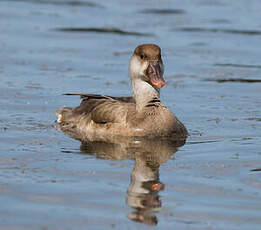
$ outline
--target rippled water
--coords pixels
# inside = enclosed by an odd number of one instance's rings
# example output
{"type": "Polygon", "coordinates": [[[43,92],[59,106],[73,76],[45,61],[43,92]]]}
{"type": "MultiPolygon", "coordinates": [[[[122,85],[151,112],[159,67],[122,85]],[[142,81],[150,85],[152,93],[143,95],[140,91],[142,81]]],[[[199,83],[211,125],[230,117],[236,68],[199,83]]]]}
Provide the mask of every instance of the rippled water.
{"type": "Polygon", "coordinates": [[[261,219],[261,152],[260,148],[261,132],[261,45],[261,2],[257,0],[243,1],[206,0],[186,1],[127,1],[1,0],[0,5],[0,104],[1,108],[0,121],[0,229],[147,229],[153,227],[159,229],[260,229],[261,219]],[[77,106],[80,98],[61,95],[69,92],[96,93],[118,96],[131,94],[127,70],[129,57],[137,44],[155,42],[162,47],[167,84],[161,92],[162,99],[187,127],[191,135],[185,143],[169,142],[149,142],[142,140],[116,140],[110,143],[81,143],[58,131],[55,126],[55,110],[64,105],[77,106]]]}

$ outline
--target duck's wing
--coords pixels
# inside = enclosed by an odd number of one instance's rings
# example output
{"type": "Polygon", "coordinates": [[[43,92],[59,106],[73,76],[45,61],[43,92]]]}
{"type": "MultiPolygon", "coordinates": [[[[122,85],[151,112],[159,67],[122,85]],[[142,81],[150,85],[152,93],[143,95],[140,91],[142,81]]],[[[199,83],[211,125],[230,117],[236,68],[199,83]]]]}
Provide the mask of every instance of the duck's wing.
{"type": "Polygon", "coordinates": [[[82,116],[90,115],[91,119],[96,123],[103,123],[101,124],[110,123],[121,123],[126,121],[126,116],[129,110],[134,108],[135,106],[133,98],[129,97],[112,97],[104,95],[88,94],[65,94],[68,95],[77,95],[81,96],[82,100],[81,105],[74,109],[74,113],[84,115],[82,116]]]}
{"type": "Polygon", "coordinates": [[[81,97],[81,99],[108,99],[112,99],[122,102],[130,103],[134,103],[135,102],[133,97],[118,97],[103,95],[93,94],[89,94],[73,93],[68,93],[63,95],[77,95],[81,97]]]}

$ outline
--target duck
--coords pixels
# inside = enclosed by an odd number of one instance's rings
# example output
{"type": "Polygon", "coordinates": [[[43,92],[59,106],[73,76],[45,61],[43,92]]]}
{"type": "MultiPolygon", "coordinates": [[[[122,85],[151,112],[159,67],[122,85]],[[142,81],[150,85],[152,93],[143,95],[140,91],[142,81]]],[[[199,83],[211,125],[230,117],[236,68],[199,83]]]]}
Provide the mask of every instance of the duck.
{"type": "Polygon", "coordinates": [[[82,100],[79,106],[74,108],[70,107],[63,107],[55,111],[58,117],[57,122],[62,131],[75,135],[81,139],[89,139],[93,140],[116,136],[135,137],[161,137],[178,136],[187,137],[188,132],[184,124],[160,101],[160,89],[166,85],[164,78],[164,66],[161,55],[161,48],[155,44],[143,44],[136,47],[129,61],[129,75],[132,83],[133,97],[121,97],[93,94],[69,93],[64,95],[78,95],[82,100]]]}

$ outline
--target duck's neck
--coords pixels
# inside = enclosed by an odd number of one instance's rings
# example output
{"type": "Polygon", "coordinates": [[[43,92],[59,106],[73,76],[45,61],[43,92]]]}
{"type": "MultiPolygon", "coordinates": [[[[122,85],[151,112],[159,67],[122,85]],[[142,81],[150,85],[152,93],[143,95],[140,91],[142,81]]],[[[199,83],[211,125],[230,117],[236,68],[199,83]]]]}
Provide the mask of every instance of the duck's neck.
{"type": "Polygon", "coordinates": [[[141,111],[145,106],[149,104],[149,102],[153,101],[154,100],[160,100],[160,93],[159,89],[155,88],[147,82],[144,81],[140,79],[136,79],[132,81],[133,93],[136,104],[136,109],[137,111],[141,111]]]}

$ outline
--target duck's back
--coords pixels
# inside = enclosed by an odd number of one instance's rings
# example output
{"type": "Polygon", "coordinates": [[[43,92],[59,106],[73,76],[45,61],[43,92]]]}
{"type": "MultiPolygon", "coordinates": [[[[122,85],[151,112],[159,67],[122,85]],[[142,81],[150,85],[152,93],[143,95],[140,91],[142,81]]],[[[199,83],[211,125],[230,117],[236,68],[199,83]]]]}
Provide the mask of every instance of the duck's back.
{"type": "Polygon", "coordinates": [[[63,131],[74,132],[79,132],[86,136],[93,135],[122,135],[123,131],[128,135],[126,131],[126,118],[128,113],[133,113],[130,111],[135,110],[135,104],[132,98],[128,97],[112,97],[100,95],[89,95],[85,94],[80,96],[83,98],[81,105],[75,108],[67,107],[63,107],[56,111],[58,118],[57,122],[58,122],[63,131]]]}

